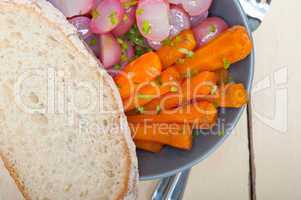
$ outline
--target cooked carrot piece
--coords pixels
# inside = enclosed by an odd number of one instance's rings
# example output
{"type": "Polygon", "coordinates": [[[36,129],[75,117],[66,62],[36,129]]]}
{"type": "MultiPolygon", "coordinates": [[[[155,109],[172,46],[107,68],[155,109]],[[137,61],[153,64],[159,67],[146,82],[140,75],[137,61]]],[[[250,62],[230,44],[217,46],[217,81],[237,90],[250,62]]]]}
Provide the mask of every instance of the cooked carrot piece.
{"type": "Polygon", "coordinates": [[[230,84],[222,85],[215,94],[207,95],[200,97],[196,100],[212,102],[220,107],[229,108],[239,108],[246,104],[248,100],[248,94],[243,84],[229,83],[230,84]]]}
{"type": "Polygon", "coordinates": [[[186,30],[182,32],[177,36],[175,37],[169,42],[168,42],[161,47],[157,52],[161,60],[164,69],[174,64],[180,59],[188,55],[186,54],[192,51],[193,51],[196,46],[196,41],[194,37],[193,32],[190,30],[186,30]]]}
{"type": "Polygon", "coordinates": [[[223,67],[228,68],[230,65],[243,59],[249,55],[252,49],[252,43],[250,39],[247,31],[244,27],[240,26],[234,26],[227,30],[215,39],[210,42],[205,46],[198,49],[191,58],[185,58],[182,63],[177,63],[175,67],[183,76],[188,76],[197,73],[201,71],[212,71],[223,68],[223,67]]]}
{"type": "Polygon", "coordinates": [[[217,76],[214,72],[210,72],[206,71],[202,72],[195,76],[191,78],[186,79],[182,85],[180,90],[177,91],[179,92],[173,93],[168,93],[160,98],[155,99],[145,106],[144,109],[147,111],[153,111],[157,109],[159,105],[162,111],[163,110],[169,110],[185,103],[186,103],[200,95],[206,95],[210,94],[214,87],[216,87],[217,80],[217,76]]]}
{"type": "Polygon", "coordinates": [[[154,124],[150,123],[150,124],[131,123],[130,126],[134,140],[139,140],[158,143],[163,144],[182,149],[187,150],[191,149],[192,145],[192,130],[190,125],[186,124],[154,124]]]}
{"type": "Polygon", "coordinates": [[[138,85],[134,92],[132,96],[128,98],[123,101],[125,111],[127,111],[143,106],[148,103],[154,99],[174,90],[178,91],[180,86],[179,82],[180,80],[180,74],[172,67],[170,67],[165,70],[162,73],[158,78],[158,80],[138,85]]]}
{"type": "Polygon", "coordinates": [[[163,146],[162,144],[153,142],[138,140],[134,140],[135,144],[137,148],[143,150],[155,153],[159,153],[162,150],[163,146]]]}
{"type": "Polygon", "coordinates": [[[161,73],[162,67],[161,62],[159,57],[156,53],[152,52],[150,52],[145,54],[128,64],[121,72],[121,73],[114,78],[115,82],[117,85],[119,89],[122,99],[128,98],[134,90],[134,85],[146,82],[153,80],[161,73]]]}
{"type": "Polygon", "coordinates": [[[217,116],[217,110],[215,106],[211,103],[207,102],[198,102],[198,103],[186,105],[175,109],[173,110],[166,111],[166,110],[156,115],[149,115],[145,114],[139,115],[133,115],[127,116],[128,121],[132,123],[179,123],[200,124],[204,124],[206,125],[215,123],[217,116]]]}

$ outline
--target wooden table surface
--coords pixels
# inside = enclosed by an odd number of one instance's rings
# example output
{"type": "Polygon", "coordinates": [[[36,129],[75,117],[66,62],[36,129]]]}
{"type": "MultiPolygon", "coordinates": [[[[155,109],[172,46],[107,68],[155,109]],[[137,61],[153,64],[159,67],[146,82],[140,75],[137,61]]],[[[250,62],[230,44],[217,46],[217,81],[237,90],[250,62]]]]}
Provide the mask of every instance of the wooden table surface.
{"type": "MultiPolygon", "coordinates": [[[[301,14],[300,10],[301,2],[297,0],[284,1],[278,0],[273,0],[272,8],[262,25],[254,34],[256,49],[256,60],[254,86],[252,94],[252,119],[248,118],[247,113],[245,112],[234,132],[224,144],[209,158],[193,168],[183,200],[203,199],[208,200],[247,200],[252,199],[267,200],[271,199],[276,200],[301,200],[301,132],[301,114],[299,89],[301,85],[301,14]],[[248,119],[251,123],[248,128],[248,119]]],[[[0,200],[18,200],[22,198],[0,162],[0,200]]],[[[157,181],[139,182],[139,200],[149,200],[157,181]]]]}

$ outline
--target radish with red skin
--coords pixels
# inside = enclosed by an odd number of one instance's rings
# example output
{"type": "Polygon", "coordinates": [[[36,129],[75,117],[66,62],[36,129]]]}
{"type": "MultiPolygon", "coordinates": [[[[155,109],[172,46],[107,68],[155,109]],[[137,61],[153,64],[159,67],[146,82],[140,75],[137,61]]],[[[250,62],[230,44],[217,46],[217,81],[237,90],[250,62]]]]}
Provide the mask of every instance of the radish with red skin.
{"type": "Polygon", "coordinates": [[[173,37],[177,35],[184,30],[189,29],[191,26],[190,22],[190,18],[189,16],[181,7],[172,5],[174,6],[171,6],[169,14],[169,19],[171,27],[170,30],[170,37],[173,37]]]}
{"type": "MultiPolygon", "coordinates": [[[[128,32],[132,26],[133,26],[136,21],[135,15],[136,11],[136,7],[134,6],[130,6],[130,7],[125,9],[124,15],[122,20],[119,24],[112,32],[115,36],[120,36],[128,32]]],[[[121,0],[121,2],[125,2],[123,1],[121,0]]]]}
{"type": "Polygon", "coordinates": [[[224,20],[218,17],[209,17],[198,25],[193,28],[193,31],[198,44],[198,47],[202,47],[203,46],[218,36],[224,31],[228,28],[228,26],[224,20]]]}
{"type": "Polygon", "coordinates": [[[191,26],[193,27],[199,24],[203,21],[208,18],[209,13],[208,9],[207,11],[197,16],[191,16],[190,18],[191,26]]]}
{"type": "Polygon", "coordinates": [[[205,12],[209,9],[211,5],[213,0],[169,0],[169,4],[170,3],[178,5],[181,4],[186,12],[191,16],[197,16],[205,12]]]}
{"type": "Polygon", "coordinates": [[[136,11],[136,15],[137,23],[139,30],[144,37],[150,40],[157,41],[162,41],[168,37],[169,35],[170,28],[169,19],[169,4],[164,0],[140,0],[136,11]]]}
{"type": "Polygon", "coordinates": [[[91,10],[95,3],[95,0],[54,0],[49,0],[50,4],[51,3],[58,9],[68,18],[79,15],[83,15],[87,14],[91,10]]]}
{"type": "Polygon", "coordinates": [[[100,55],[99,57],[105,68],[108,68],[119,63],[121,58],[121,47],[118,42],[115,38],[111,33],[106,33],[108,34],[102,34],[99,36],[100,40],[100,55]]]}
{"type": "Polygon", "coordinates": [[[85,39],[87,38],[92,34],[90,30],[90,25],[91,19],[87,17],[83,16],[78,16],[80,17],[76,17],[69,19],[69,22],[75,26],[82,37],[85,39]]]}
{"type": "Polygon", "coordinates": [[[98,4],[96,8],[92,10],[92,18],[90,27],[93,33],[101,34],[110,32],[111,31],[118,26],[121,21],[122,21],[124,14],[124,10],[119,0],[103,0],[98,4]]]}
{"type": "Polygon", "coordinates": [[[154,50],[157,50],[161,48],[162,44],[162,42],[153,41],[151,40],[147,40],[147,44],[154,50]]]}

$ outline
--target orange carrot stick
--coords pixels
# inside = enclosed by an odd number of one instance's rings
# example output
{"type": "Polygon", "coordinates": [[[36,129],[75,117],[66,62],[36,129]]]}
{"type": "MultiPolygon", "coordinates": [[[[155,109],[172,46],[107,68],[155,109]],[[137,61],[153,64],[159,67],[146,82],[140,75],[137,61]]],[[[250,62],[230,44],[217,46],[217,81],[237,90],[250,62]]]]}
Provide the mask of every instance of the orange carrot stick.
{"type": "Polygon", "coordinates": [[[163,71],[161,75],[157,78],[158,80],[146,83],[136,86],[135,92],[132,96],[128,98],[123,101],[125,111],[127,111],[143,106],[148,103],[154,99],[174,90],[178,91],[180,86],[178,82],[179,80],[180,82],[180,74],[172,67],[170,67],[163,71]]]}
{"type": "Polygon", "coordinates": [[[200,124],[204,124],[206,125],[215,123],[217,116],[217,110],[215,106],[211,103],[207,102],[198,102],[198,103],[186,105],[173,110],[167,111],[163,111],[159,114],[155,115],[149,115],[145,114],[139,115],[133,115],[127,116],[128,121],[132,123],[179,123],[200,124]]]}
{"type": "Polygon", "coordinates": [[[119,89],[122,99],[128,98],[131,94],[131,92],[134,92],[134,85],[137,84],[147,82],[153,80],[161,73],[162,67],[161,62],[159,57],[156,53],[152,52],[150,52],[145,54],[128,64],[121,72],[121,73],[114,78],[115,82],[117,85],[119,89]]]}
{"type": "Polygon", "coordinates": [[[139,124],[131,123],[130,126],[134,140],[139,140],[158,143],[163,144],[182,149],[187,150],[191,149],[192,145],[192,130],[190,125],[186,124],[139,124]]]}
{"type": "Polygon", "coordinates": [[[225,85],[220,86],[220,87],[216,93],[211,95],[206,95],[197,99],[198,100],[211,102],[218,105],[219,107],[230,108],[239,108],[243,106],[247,103],[248,99],[248,94],[242,83],[241,84],[230,83],[225,85]]]}
{"type": "Polygon", "coordinates": [[[153,111],[157,109],[159,105],[161,109],[162,110],[167,110],[171,109],[188,102],[197,96],[202,95],[209,95],[215,86],[217,82],[217,77],[215,73],[214,72],[210,72],[204,71],[206,72],[202,72],[195,76],[191,78],[186,79],[182,85],[180,90],[176,93],[168,93],[160,98],[155,99],[148,104],[143,107],[147,111],[153,111]]]}
{"type": "Polygon", "coordinates": [[[200,71],[213,71],[225,67],[229,67],[229,65],[239,61],[243,59],[249,55],[252,49],[252,43],[245,28],[241,26],[234,26],[224,32],[218,37],[210,42],[206,45],[197,50],[191,58],[185,58],[183,62],[176,64],[176,68],[180,73],[181,75],[186,76],[192,74],[198,73],[200,71]]]}
{"type": "Polygon", "coordinates": [[[165,42],[168,44],[164,44],[157,52],[161,60],[162,64],[164,68],[168,67],[174,64],[180,59],[186,56],[185,51],[189,52],[194,50],[196,46],[196,41],[194,37],[193,32],[190,30],[186,30],[182,32],[177,36],[175,37],[169,42],[165,42]]]}
{"type": "Polygon", "coordinates": [[[136,140],[134,141],[137,148],[140,149],[151,152],[155,153],[159,153],[163,147],[163,145],[159,143],[152,142],[146,141],[136,140]]]}

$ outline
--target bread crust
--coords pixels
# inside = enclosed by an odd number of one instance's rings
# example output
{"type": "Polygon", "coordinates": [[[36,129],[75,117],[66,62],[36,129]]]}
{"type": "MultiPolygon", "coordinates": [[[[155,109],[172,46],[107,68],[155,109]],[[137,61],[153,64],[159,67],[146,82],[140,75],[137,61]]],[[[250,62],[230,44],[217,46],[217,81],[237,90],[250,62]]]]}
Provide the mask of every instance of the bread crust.
{"type": "MultiPolygon", "coordinates": [[[[118,192],[116,200],[129,199],[137,199],[137,184],[138,178],[137,161],[134,143],[133,143],[125,115],[123,109],[122,103],[117,89],[112,79],[104,70],[99,68],[102,66],[94,55],[84,44],[79,36],[76,29],[70,24],[68,22],[61,12],[56,9],[49,3],[44,0],[0,0],[0,6],[9,6],[13,5],[15,10],[17,6],[18,8],[26,9],[30,12],[36,12],[40,17],[45,18],[48,23],[52,26],[57,29],[61,31],[66,38],[66,42],[70,42],[75,49],[85,56],[90,62],[94,64],[97,69],[104,79],[104,83],[108,85],[113,95],[113,100],[118,107],[119,120],[119,124],[122,130],[124,130],[123,137],[124,135],[124,146],[127,162],[128,163],[125,175],[125,182],[122,190],[118,192]]],[[[18,188],[23,195],[26,200],[31,200],[30,196],[23,183],[18,179],[18,173],[13,166],[4,155],[0,153],[0,157],[3,161],[5,166],[14,180],[18,188]]]]}

